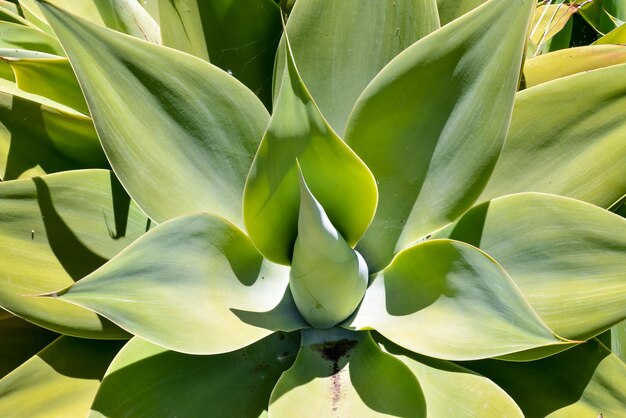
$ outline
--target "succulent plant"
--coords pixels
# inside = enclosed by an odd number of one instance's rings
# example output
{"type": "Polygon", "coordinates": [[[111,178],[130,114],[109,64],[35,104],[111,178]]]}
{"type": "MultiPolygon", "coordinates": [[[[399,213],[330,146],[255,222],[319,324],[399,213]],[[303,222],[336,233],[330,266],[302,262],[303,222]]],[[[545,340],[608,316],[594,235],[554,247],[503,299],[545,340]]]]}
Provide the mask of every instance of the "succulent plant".
{"type": "MultiPolygon", "coordinates": [[[[537,57],[537,65],[524,66],[535,2],[531,0],[491,0],[441,27],[436,1],[340,2],[300,0],[293,5],[279,46],[280,10],[272,1],[257,1],[250,22],[265,22],[262,31],[250,24],[235,32],[258,39],[264,55],[278,46],[274,68],[265,61],[248,74],[249,59],[214,54],[215,31],[233,27],[205,24],[218,11],[243,19],[232,1],[194,2],[159,1],[160,34],[144,41],[88,22],[47,1],[37,4],[68,57],[84,98],[32,87],[38,101],[44,91],[88,126],[92,118],[106,161],[89,134],[69,144],[89,143],[91,148],[50,147],[75,158],[42,173],[17,170],[0,187],[0,303],[8,313],[0,319],[0,332],[35,336],[40,346],[55,337],[16,317],[63,335],[0,381],[0,415],[35,416],[215,416],[219,417],[296,416],[618,416],[626,413],[626,365],[596,337],[626,320],[626,219],[616,214],[626,197],[626,65],[604,48],[588,49],[604,63],[556,75],[554,54],[537,57]]],[[[57,58],[65,80],[73,80],[66,60],[57,58]]],[[[622,341],[617,327],[609,343],[622,341]]]]}

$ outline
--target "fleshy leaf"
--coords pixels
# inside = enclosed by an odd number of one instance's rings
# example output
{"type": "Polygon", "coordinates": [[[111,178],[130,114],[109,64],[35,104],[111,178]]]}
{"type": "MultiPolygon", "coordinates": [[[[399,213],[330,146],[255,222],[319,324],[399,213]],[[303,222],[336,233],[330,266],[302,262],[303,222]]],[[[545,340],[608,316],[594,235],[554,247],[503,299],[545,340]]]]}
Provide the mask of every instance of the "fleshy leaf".
{"type": "Polygon", "coordinates": [[[447,361],[422,356],[404,349],[379,336],[375,336],[376,341],[382,344],[385,350],[404,363],[411,370],[418,380],[423,391],[427,409],[427,416],[431,417],[480,418],[524,417],[521,410],[505,391],[490,380],[469,370],[447,361]]]}
{"type": "Polygon", "coordinates": [[[299,203],[299,194],[297,158],[310,189],[325,210],[333,225],[350,246],[354,246],[369,225],[376,209],[377,195],[375,180],[367,167],[329,126],[301,80],[287,42],[287,63],[282,81],[281,91],[268,127],[252,164],[244,192],[244,220],[251,238],[261,253],[270,260],[283,264],[290,263],[297,230],[299,203]]]}
{"type": "Polygon", "coordinates": [[[271,87],[276,51],[282,30],[279,6],[273,0],[159,0],[163,44],[197,56],[229,72],[243,83],[263,101],[267,108],[271,108],[271,87]]]}
{"type": "Polygon", "coordinates": [[[369,85],[358,100],[348,122],[345,139],[372,171],[378,183],[380,202],[372,225],[358,246],[373,272],[385,267],[397,251],[449,223],[469,208],[481,192],[491,173],[500,152],[509,124],[515,91],[517,87],[527,26],[534,0],[510,1],[491,0],[473,11],[417,42],[390,62],[369,85]]]}
{"type": "Polygon", "coordinates": [[[302,335],[302,344],[294,365],[281,376],[270,398],[269,413],[271,417],[283,418],[296,416],[304,418],[339,416],[354,417],[387,416],[426,417],[426,407],[420,386],[416,378],[404,364],[379,348],[367,332],[350,332],[334,328],[330,330],[303,330],[302,335]]]}
{"type": "Polygon", "coordinates": [[[133,199],[157,223],[190,212],[207,211],[219,214],[241,226],[241,198],[248,169],[269,117],[262,103],[244,86],[231,76],[208,63],[183,53],[137,40],[89,23],[42,2],[47,17],[67,52],[87,100],[98,133],[113,169],[133,199]]]}
{"type": "Polygon", "coordinates": [[[162,224],[147,233],[102,267],[67,289],[51,295],[95,311],[137,336],[168,349],[193,354],[212,354],[232,351],[246,346],[276,331],[293,331],[308,326],[297,311],[288,289],[288,268],[265,262],[247,237],[234,226],[223,219],[210,214],[196,214],[178,218],[162,224]]]}
{"type": "Polygon", "coordinates": [[[589,202],[607,208],[626,192],[626,119],[623,112],[626,107],[626,65],[622,64],[575,75],[539,85],[517,94],[513,120],[506,142],[491,178],[479,201],[485,201],[496,197],[519,192],[540,192],[558,194],[589,202]]]}
{"type": "Polygon", "coordinates": [[[290,272],[290,286],[296,305],[303,316],[313,327],[324,329],[333,327],[353,313],[363,298],[368,282],[368,272],[366,263],[360,255],[350,247],[333,226],[323,209],[309,190],[300,172],[300,206],[298,222],[298,236],[295,243],[292,264],[290,272]]]}
{"type": "MultiPolygon", "coordinates": [[[[524,68],[524,77],[525,87],[529,88],[545,82],[572,75],[614,65],[626,63],[626,45],[591,45],[577,48],[570,48],[542,55],[525,61],[524,68]]],[[[577,87],[578,94],[588,89],[584,87],[577,87]]],[[[584,110],[588,110],[585,99],[580,102],[585,103],[584,110]]],[[[566,106],[559,106],[559,111],[566,106]]]]}
{"type": "MultiPolygon", "coordinates": [[[[357,99],[367,85],[388,62],[404,49],[439,27],[435,0],[415,0],[375,1],[364,2],[357,0],[327,1],[323,0],[296,2],[290,14],[286,29],[298,69],[312,96],[329,123],[339,135],[343,134],[350,113],[357,99]]],[[[284,66],[284,50],[280,48],[277,60],[276,79],[274,86],[274,98],[278,97],[284,66]]]]}
{"type": "Polygon", "coordinates": [[[579,12],[582,17],[597,31],[602,34],[608,33],[613,30],[619,25],[616,20],[626,21],[626,4],[624,4],[623,0],[600,0],[588,2],[586,1],[578,0],[582,6],[579,12]]]}
{"type": "Polygon", "coordinates": [[[42,52],[59,55],[63,55],[63,51],[58,41],[52,36],[37,29],[20,24],[2,21],[0,24],[0,30],[2,34],[0,38],[0,48],[23,49],[42,52]]]}
{"type": "Polygon", "coordinates": [[[546,326],[532,309],[506,272],[495,262],[480,250],[462,242],[447,240],[432,240],[419,244],[399,253],[388,267],[378,273],[368,290],[361,306],[355,317],[342,326],[354,329],[374,329],[393,342],[415,352],[433,357],[454,360],[467,360],[493,357],[528,350],[533,348],[563,344],[546,326]]]}
{"type": "Polygon", "coordinates": [[[484,3],[487,0],[437,0],[438,12],[441,24],[444,25],[462,16],[484,3]]]}
{"type": "Polygon", "coordinates": [[[505,390],[516,402],[527,417],[569,418],[574,417],[617,417],[626,416],[626,365],[601,344],[593,340],[556,355],[533,362],[524,362],[518,363],[489,360],[462,364],[488,377],[505,390]]]}
{"type": "Polygon", "coordinates": [[[116,341],[103,341],[80,339],[68,337],[61,337],[15,370],[0,380],[0,416],[7,417],[17,416],[49,418],[86,416],[107,367],[123,343],[116,341]]]}
{"type": "Polygon", "coordinates": [[[621,25],[600,38],[593,43],[593,45],[610,44],[626,44],[626,25],[621,25]]]}
{"type": "Polygon", "coordinates": [[[67,286],[98,268],[144,232],[147,226],[147,219],[130,200],[111,172],[104,170],[80,170],[34,178],[0,183],[0,292],[0,306],[38,325],[66,334],[91,338],[124,338],[128,335],[117,327],[90,311],[56,300],[25,296],[54,291],[67,286]]]}
{"type": "Polygon", "coordinates": [[[12,315],[0,308],[0,379],[8,373],[16,368],[58,337],[58,334],[39,327],[12,315]]]}
{"type": "Polygon", "coordinates": [[[539,315],[556,334],[571,339],[588,339],[626,318],[626,270],[624,266],[626,251],[626,219],[592,205],[564,197],[534,193],[525,193],[498,198],[478,206],[469,211],[455,224],[446,229],[442,234],[478,246],[501,264],[539,315]]]}
{"type": "Polygon", "coordinates": [[[121,417],[139,413],[145,416],[178,416],[203,418],[210,417],[258,417],[268,406],[268,401],[271,391],[282,373],[292,365],[298,351],[299,343],[299,334],[276,333],[249,346],[233,352],[209,356],[195,356],[166,350],[135,337],[118,354],[107,371],[92,407],[90,417],[121,417]],[[126,396],[132,392],[132,397],[126,396]]]}

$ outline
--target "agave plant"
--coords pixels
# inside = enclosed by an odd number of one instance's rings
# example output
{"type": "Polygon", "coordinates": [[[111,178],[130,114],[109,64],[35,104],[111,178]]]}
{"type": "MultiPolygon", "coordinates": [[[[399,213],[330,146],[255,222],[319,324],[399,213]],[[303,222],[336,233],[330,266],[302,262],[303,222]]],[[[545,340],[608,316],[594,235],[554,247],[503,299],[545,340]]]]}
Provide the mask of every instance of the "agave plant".
{"type": "MultiPolygon", "coordinates": [[[[626,192],[626,64],[536,82],[518,94],[534,0],[492,0],[440,28],[435,0],[358,3],[298,0],[292,10],[276,58],[272,104],[255,75],[244,86],[237,72],[215,66],[207,43],[192,42],[199,27],[200,2],[165,2],[159,7],[163,39],[184,53],[99,27],[46,2],[39,5],[70,61],[113,174],[107,170],[78,170],[0,183],[0,241],[5,248],[0,303],[8,312],[64,335],[0,381],[0,414],[120,416],[544,416],[618,416],[626,412],[626,365],[594,337],[626,319],[626,220],[604,208],[618,209],[626,192]],[[574,382],[561,391],[559,378],[574,382]]],[[[259,2],[277,13],[275,4],[259,2]]]]}

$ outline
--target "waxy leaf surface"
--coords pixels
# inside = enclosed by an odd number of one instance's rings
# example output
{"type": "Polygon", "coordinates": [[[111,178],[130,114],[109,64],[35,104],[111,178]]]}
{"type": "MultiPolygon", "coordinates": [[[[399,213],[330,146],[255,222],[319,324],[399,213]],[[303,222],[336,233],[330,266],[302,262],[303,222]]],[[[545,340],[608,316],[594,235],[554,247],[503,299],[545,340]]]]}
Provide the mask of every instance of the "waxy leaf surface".
{"type": "Polygon", "coordinates": [[[501,149],[509,124],[514,96],[517,86],[526,31],[533,1],[496,1],[492,0],[445,27],[420,40],[400,54],[381,71],[361,95],[350,117],[345,136],[346,141],[371,169],[378,183],[380,200],[374,220],[358,247],[373,272],[385,267],[397,251],[449,223],[470,207],[487,182],[501,149]]]}

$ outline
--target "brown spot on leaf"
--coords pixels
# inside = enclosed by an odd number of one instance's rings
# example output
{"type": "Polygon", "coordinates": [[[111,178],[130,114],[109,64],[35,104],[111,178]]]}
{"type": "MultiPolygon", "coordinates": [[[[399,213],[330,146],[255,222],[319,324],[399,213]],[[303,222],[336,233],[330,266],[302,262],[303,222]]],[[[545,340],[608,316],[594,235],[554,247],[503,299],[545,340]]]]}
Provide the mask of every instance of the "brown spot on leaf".
{"type": "Polygon", "coordinates": [[[354,340],[342,339],[342,340],[313,345],[311,347],[314,351],[318,351],[324,359],[332,363],[331,387],[332,393],[332,402],[333,404],[332,411],[336,412],[338,408],[338,403],[340,399],[341,391],[340,369],[339,362],[343,357],[350,358],[348,353],[358,342],[354,340]]]}

